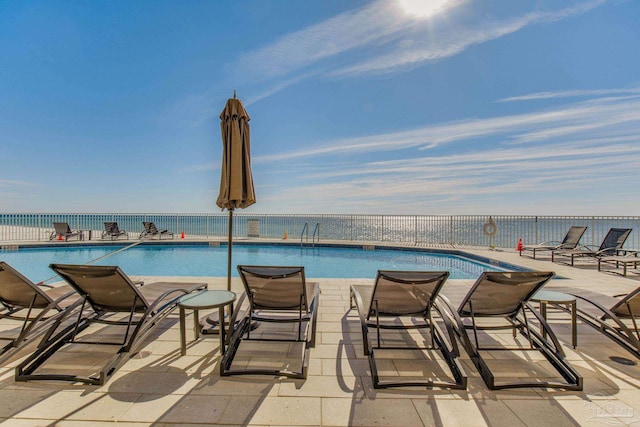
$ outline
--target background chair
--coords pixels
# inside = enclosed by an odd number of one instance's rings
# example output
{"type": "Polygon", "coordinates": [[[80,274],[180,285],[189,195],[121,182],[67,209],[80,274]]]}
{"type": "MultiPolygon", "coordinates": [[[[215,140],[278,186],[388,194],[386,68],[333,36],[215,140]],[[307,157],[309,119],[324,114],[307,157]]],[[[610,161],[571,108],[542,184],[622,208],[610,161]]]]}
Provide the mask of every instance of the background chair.
{"type": "MultiPolygon", "coordinates": [[[[122,364],[138,352],[144,341],[161,321],[176,308],[178,299],[185,294],[207,288],[207,283],[175,283],[159,282],[137,287],[121,269],[115,266],[73,265],[51,264],[50,267],[57,273],[80,295],[82,303],[80,314],[73,317],[74,322],[71,326],[60,329],[59,326],[66,316],[60,317],[47,333],[48,339],[39,345],[37,351],[20,363],[16,369],[16,381],[47,380],[60,380],[99,385],[104,384],[122,364]],[[99,352],[89,347],[111,347],[116,349],[109,353],[106,363],[100,368],[89,367],[96,372],[86,376],[70,373],[51,373],[53,369],[61,370],[63,366],[60,360],[47,369],[47,360],[57,353],[63,351],[68,351],[75,346],[88,354],[99,352]],[[45,369],[43,373],[35,372],[41,367],[45,369]],[[96,325],[107,325],[98,329],[96,325]]],[[[75,365],[68,366],[67,370],[80,369],[76,360],[75,365]]]]}
{"type": "Polygon", "coordinates": [[[172,240],[174,237],[174,233],[169,231],[165,229],[166,230],[159,231],[154,222],[143,222],[144,230],[140,234],[139,238],[152,238],[158,236],[161,240],[163,236],[171,236],[172,240]]]}
{"type": "MultiPolygon", "coordinates": [[[[320,289],[318,284],[305,282],[304,267],[264,266],[244,266],[238,265],[238,269],[250,307],[238,322],[230,339],[229,347],[220,364],[220,374],[224,376],[229,375],[252,374],[274,375],[295,378],[306,378],[310,348],[315,347],[316,327],[320,289]],[[289,347],[288,343],[304,343],[300,360],[301,366],[299,370],[290,369],[287,363],[282,369],[268,368],[254,368],[247,366],[242,369],[234,369],[232,366],[242,341],[269,341],[288,345],[280,346],[288,353],[289,347]],[[294,331],[268,327],[268,323],[285,324],[294,324],[294,331]],[[258,331],[252,333],[252,322],[260,322],[258,331]]],[[[236,315],[241,306],[244,295],[236,307],[236,315]]],[[[234,322],[235,315],[230,321],[234,322]]]]}
{"type": "Polygon", "coordinates": [[[525,387],[558,388],[569,390],[582,390],[583,379],[566,360],[565,355],[555,335],[543,317],[527,301],[554,276],[554,272],[483,272],[462,301],[454,316],[458,324],[458,331],[467,352],[489,389],[521,388],[525,387]],[[537,376],[530,381],[506,382],[497,385],[495,375],[482,355],[484,351],[498,352],[503,351],[516,351],[520,352],[535,351],[541,353],[555,370],[564,378],[565,382],[548,380],[542,377],[536,368],[537,376]],[[479,330],[511,329],[515,341],[518,331],[526,340],[528,346],[516,346],[506,347],[498,342],[494,345],[480,345],[479,330]],[[529,325],[532,320],[536,321],[544,333],[540,334],[529,325]],[[481,325],[482,318],[492,321],[487,325],[481,325]],[[467,328],[473,332],[473,341],[467,334],[467,328]],[[469,319],[471,323],[464,323],[464,319],[469,319]]]}
{"type": "Polygon", "coordinates": [[[467,378],[462,367],[457,359],[459,353],[455,336],[449,318],[441,315],[436,299],[442,287],[449,276],[449,272],[411,271],[378,271],[374,286],[352,285],[350,289],[351,308],[354,302],[359,315],[362,332],[364,352],[368,357],[374,388],[409,386],[443,387],[466,390],[467,378]],[[413,379],[409,377],[394,381],[381,381],[375,358],[375,349],[413,350],[439,350],[450,370],[454,381],[446,381],[441,379],[425,378],[413,379]],[[381,343],[381,330],[392,330],[396,332],[389,340],[392,344],[400,339],[411,344],[401,346],[381,343]],[[412,330],[425,330],[429,331],[428,343],[426,347],[415,342],[426,340],[423,335],[412,336],[407,333],[412,330]],[[450,339],[448,343],[442,330],[431,314],[436,311],[445,326],[450,339]],[[370,330],[376,333],[375,345],[369,338],[370,330]]]}
{"type": "Polygon", "coordinates": [[[83,233],[78,230],[73,232],[67,222],[53,222],[54,230],[50,235],[48,240],[64,237],[65,242],[70,238],[75,237],[79,240],[83,240],[83,233]]]}
{"type": "Polygon", "coordinates": [[[117,222],[104,222],[105,229],[102,234],[102,240],[108,237],[112,240],[116,240],[118,237],[123,236],[127,237],[127,232],[124,230],[120,230],[118,226],[117,222]]]}
{"type": "Polygon", "coordinates": [[[588,245],[581,246],[572,250],[561,249],[552,251],[552,262],[555,262],[555,257],[559,256],[564,257],[570,257],[570,266],[574,266],[574,258],[579,257],[587,257],[596,259],[601,257],[618,255],[632,230],[627,228],[611,228],[603,240],[600,246],[596,249],[596,246],[588,245]]]}
{"type": "Polygon", "coordinates": [[[583,235],[588,227],[584,226],[572,226],[566,234],[562,242],[556,241],[548,241],[533,245],[523,245],[519,252],[520,256],[529,251],[532,252],[532,258],[536,259],[536,251],[550,251],[564,249],[575,249],[583,235]]]}

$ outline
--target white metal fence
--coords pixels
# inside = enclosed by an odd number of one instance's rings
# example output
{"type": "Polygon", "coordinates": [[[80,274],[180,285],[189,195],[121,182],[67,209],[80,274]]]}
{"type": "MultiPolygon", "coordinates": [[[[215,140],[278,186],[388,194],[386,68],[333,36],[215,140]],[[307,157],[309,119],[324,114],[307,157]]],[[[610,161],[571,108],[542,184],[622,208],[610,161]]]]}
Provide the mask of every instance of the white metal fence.
{"type": "MultiPolygon", "coordinates": [[[[422,245],[479,246],[492,246],[504,248],[515,248],[520,238],[527,245],[553,240],[561,240],[571,225],[579,225],[588,227],[580,243],[599,246],[610,227],[633,228],[624,248],[639,250],[640,234],[640,217],[633,216],[491,216],[497,231],[492,237],[486,233],[490,215],[332,215],[328,214],[310,215],[242,214],[237,211],[234,215],[234,236],[279,239],[286,237],[294,242],[306,238],[301,235],[306,223],[310,231],[317,229],[320,241],[324,240],[382,242],[422,245]]],[[[228,228],[228,217],[227,213],[207,214],[168,214],[164,213],[144,214],[112,213],[62,213],[52,214],[17,213],[13,214],[0,214],[0,242],[29,241],[47,241],[53,229],[53,222],[67,222],[72,229],[87,230],[92,230],[92,240],[100,239],[105,222],[113,221],[129,233],[129,238],[136,239],[143,228],[142,221],[153,221],[159,229],[169,229],[179,237],[183,232],[186,236],[207,239],[225,239],[228,228]]]]}

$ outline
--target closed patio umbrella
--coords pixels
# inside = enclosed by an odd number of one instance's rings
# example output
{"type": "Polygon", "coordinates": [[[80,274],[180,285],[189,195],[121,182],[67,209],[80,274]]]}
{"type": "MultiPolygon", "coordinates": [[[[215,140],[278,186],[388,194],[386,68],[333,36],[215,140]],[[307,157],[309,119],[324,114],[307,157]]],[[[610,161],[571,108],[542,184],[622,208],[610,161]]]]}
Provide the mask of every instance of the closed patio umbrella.
{"type": "Polygon", "coordinates": [[[220,189],[216,204],[223,209],[227,209],[229,213],[228,236],[228,266],[227,289],[231,289],[232,244],[233,222],[233,211],[237,208],[245,208],[255,203],[255,197],[250,158],[250,129],[249,122],[250,118],[241,101],[237,98],[234,90],[234,97],[228,100],[220,116],[221,122],[221,130],[223,150],[222,159],[220,189]]]}

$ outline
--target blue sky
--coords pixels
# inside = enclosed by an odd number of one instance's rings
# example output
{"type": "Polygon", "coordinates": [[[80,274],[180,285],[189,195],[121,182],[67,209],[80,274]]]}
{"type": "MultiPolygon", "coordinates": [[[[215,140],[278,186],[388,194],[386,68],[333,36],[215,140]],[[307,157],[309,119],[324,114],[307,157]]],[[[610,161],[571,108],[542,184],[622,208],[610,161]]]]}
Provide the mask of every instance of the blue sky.
{"type": "Polygon", "coordinates": [[[215,202],[219,186],[221,157],[219,114],[235,89],[251,117],[252,162],[257,201],[246,213],[497,214],[562,215],[638,215],[640,184],[640,0],[373,0],[47,1],[0,1],[0,212],[218,212],[215,202]]]}

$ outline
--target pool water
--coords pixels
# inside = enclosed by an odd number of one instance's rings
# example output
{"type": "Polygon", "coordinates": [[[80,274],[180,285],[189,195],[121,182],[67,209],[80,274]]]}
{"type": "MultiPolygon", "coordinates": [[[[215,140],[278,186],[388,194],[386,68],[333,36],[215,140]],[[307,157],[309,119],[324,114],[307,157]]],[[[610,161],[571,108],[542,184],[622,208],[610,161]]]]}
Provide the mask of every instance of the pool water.
{"type": "MultiPolygon", "coordinates": [[[[420,270],[449,271],[451,279],[475,279],[484,271],[500,271],[497,267],[457,255],[403,250],[389,250],[385,249],[365,250],[358,248],[332,247],[301,248],[297,246],[269,245],[233,245],[232,274],[237,277],[236,264],[304,266],[306,276],[314,278],[373,278],[378,270],[420,270]]],[[[85,246],[57,248],[22,248],[16,251],[3,251],[0,255],[0,260],[7,262],[34,282],[50,280],[56,275],[47,266],[52,263],[84,264],[105,256],[91,264],[102,265],[119,265],[127,275],[156,276],[206,276],[223,277],[227,275],[227,246],[211,247],[203,245],[140,245],[118,252],[124,247],[104,246],[85,246]]]]}

